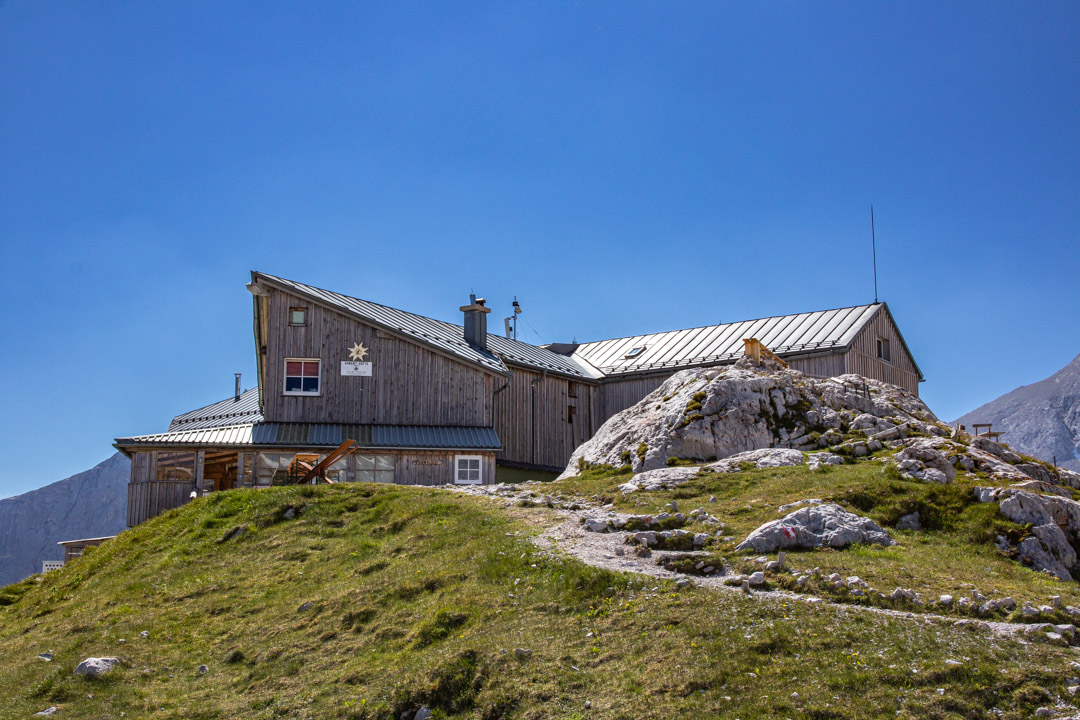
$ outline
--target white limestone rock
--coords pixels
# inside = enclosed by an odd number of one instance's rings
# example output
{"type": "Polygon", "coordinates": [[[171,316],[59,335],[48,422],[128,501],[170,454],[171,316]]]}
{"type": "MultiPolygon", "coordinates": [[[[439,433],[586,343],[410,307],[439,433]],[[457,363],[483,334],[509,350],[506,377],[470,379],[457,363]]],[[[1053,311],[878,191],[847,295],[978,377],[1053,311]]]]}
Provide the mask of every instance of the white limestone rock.
{"type": "Polygon", "coordinates": [[[838,505],[830,503],[798,509],[781,519],[764,524],[752,532],[736,549],[752,549],[758,552],[772,552],[781,548],[804,547],[823,547],[844,548],[853,543],[877,544],[886,546],[896,544],[888,532],[871,519],[850,513],[838,505]]]}
{"type": "Polygon", "coordinates": [[[928,482],[943,484],[951,483],[955,479],[956,469],[945,453],[953,446],[950,442],[942,438],[916,438],[905,442],[905,447],[894,456],[893,460],[903,475],[928,482]]]}
{"type": "Polygon", "coordinates": [[[73,674],[96,678],[109,672],[114,668],[122,663],[117,657],[89,657],[80,662],[73,674]]]}
{"type": "Polygon", "coordinates": [[[666,467],[639,473],[626,483],[620,485],[618,489],[625,494],[639,491],[659,491],[673,488],[693,478],[701,471],[701,467],[695,466],[681,466],[677,467],[666,467]]]}
{"type": "Polygon", "coordinates": [[[610,418],[593,437],[575,450],[562,477],[575,477],[583,466],[601,464],[620,466],[629,462],[637,473],[663,468],[668,458],[728,458],[742,452],[767,448],[813,450],[827,445],[826,436],[839,437],[838,432],[864,414],[884,421],[876,424],[864,417],[862,423],[875,428],[902,425],[926,434],[945,435],[947,431],[917,396],[892,385],[850,374],[823,380],[781,367],[756,367],[741,361],[736,365],[679,371],[641,401],[610,418]]]}
{"type": "Polygon", "coordinates": [[[782,448],[763,448],[739,453],[719,461],[704,466],[704,469],[715,472],[733,473],[741,471],[743,464],[748,463],[759,469],[764,468],[786,467],[801,465],[804,461],[803,453],[797,450],[782,448]]]}

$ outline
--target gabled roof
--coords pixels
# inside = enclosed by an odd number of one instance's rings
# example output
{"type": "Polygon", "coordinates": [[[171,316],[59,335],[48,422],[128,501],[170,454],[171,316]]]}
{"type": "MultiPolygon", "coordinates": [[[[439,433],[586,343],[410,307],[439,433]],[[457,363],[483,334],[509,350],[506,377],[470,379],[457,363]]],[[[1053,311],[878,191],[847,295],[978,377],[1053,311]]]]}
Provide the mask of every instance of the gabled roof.
{"type": "Polygon", "coordinates": [[[545,370],[575,377],[586,378],[591,377],[570,358],[530,344],[488,333],[488,351],[480,351],[465,340],[463,326],[434,319],[260,272],[252,271],[252,281],[265,280],[295,294],[308,298],[377,327],[402,335],[495,373],[505,376],[509,372],[503,361],[540,370],[545,370]]]}
{"type": "Polygon", "coordinates": [[[743,356],[743,338],[756,338],[777,355],[787,356],[837,350],[848,347],[859,332],[885,304],[879,303],[837,309],[781,316],[585,343],[578,346],[571,357],[594,367],[605,376],[669,369],[704,364],[730,362],[743,356]],[[627,357],[636,348],[642,349],[627,357]]]}
{"type": "Polygon", "coordinates": [[[168,428],[169,432],[184,430],[193,430],[257,422],[263,420],[259,405],[258,387],[243,391],[238,399],[229,398],[177,416],[172,420],[168,428]]]}

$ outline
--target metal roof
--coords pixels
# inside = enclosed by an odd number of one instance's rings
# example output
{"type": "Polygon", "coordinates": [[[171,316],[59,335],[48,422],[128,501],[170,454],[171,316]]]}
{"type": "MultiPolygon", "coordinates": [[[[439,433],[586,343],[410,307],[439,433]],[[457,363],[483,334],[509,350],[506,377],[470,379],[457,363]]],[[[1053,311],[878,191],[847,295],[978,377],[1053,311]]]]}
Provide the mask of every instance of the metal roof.
{"type": "Polygon", "coordinates": [[[170,423],[168,431],[191,430],[259,422],[263,419],[259,406],[259,395],[257,387],[242,392],[239,399],[229,398],[177,416],[170,423]]]}
{"type": "Polygon", "coordinates": [[[744,355],[742,339],[755,337],[776,354],[782,356],[833,350],[847,347],[863,327],[884,304],[876,303],[839,309],[772,317],[703,327],[585,343],[578,346],[572,357],[580,363],[591,365],[606,376],[732,361],[744,355]],[[635,348],[644,348],[630,358],[626,355],[635,348]]]}
{"type": "Polygon", "coordinates": [[[215,447],[248,446],[266,446],[336,447],[347,439],[355,440],[360,448],[498,450],[502,446],[494,428],[427,426],[406,426],[300,423],[248,423],[243,425],[197,430],[188,430],[116,439],[116,446],[128,448],[139,446],[211,446],[215,447]]]}
{"type": "Polygon", "coordinates": [[[465,340],[463,326],[434,319],[260,272],[252,271],[253,279],[266,279],[288,290],[308,297],[373,324],[404,335],[505,376],[508,372],[503,360],[530,367],[582,378],[591,377],[573,359],[530,344],[488,333],[488,352],[480,351],[465,340]]]}

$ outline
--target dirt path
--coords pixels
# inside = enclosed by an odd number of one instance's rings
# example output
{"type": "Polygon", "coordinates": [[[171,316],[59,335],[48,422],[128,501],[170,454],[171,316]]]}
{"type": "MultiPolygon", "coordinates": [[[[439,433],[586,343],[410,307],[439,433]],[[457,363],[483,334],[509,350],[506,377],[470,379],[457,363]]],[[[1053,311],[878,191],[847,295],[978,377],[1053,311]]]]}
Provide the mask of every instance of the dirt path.
{"type": "MultiPolygon", "coordinates": [[[[626,551],[625,532],[589,532],[582,521],[584,517],[606,517],[613,513],[610,508],[601,508],[578,499],[572,502],[556,502],[554,507],[541,503],[530,508],[521,501],[536,503],[539,499],[533,489],[519,486],[455,486],[456,490],[498,501],[514,515],[534,525],[540,525],[542,530],[530,538],[537,546],[546,551],[575,558],[591,566],[618,572],[631,572],[662,580],[688,580],[695,586],[718,592],[745,593],[742,587],[724,584],[725,576],[704,577],[675,572],[664,567],[664,563],[671,558],[691,556],[695,553],[654,550],[651,557],[639,557],[626,551]],[[572,510],[566,506],[580,506],[572,510]]],[[[748,595],[756,599],[806,603],[846,612],[875,614],[930,625],[965,625],[987,630],[1001,636],[1022,637],[1032,626],[1023,624],[948,617],[932,613],[923,613],[836,602],[818,596],[781,590],[751,590],[748,595]]]]}

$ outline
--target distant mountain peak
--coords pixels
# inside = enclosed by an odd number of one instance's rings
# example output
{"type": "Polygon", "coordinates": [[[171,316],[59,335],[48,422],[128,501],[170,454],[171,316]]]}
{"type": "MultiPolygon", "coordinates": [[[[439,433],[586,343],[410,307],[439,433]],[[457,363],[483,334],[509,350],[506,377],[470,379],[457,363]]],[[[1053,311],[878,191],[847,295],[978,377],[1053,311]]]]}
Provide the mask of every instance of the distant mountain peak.
{"type": "Polygon", "coordinates": [[[1050,462],[1056,459],[1059,466],[1080,471],[1080,353],[1063,368],[1041,381],[1019,387],[964,415],[957,421],[970,427],[973,423],[993,423],[994,430],[1003,432],[1002,439],[1016,450],[1050,462]]]}

